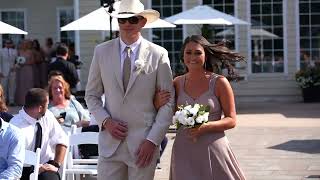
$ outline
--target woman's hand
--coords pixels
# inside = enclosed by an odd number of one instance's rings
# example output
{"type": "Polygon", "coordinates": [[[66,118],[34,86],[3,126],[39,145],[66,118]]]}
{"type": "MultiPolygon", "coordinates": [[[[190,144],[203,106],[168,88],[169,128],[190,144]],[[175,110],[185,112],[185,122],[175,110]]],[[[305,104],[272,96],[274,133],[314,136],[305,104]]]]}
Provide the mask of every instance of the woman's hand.
{"type": "Polygon", "coordinates": [[[205,130],[204,130],[207,125],[205,122],[204,124],[198,125],[197,126],[193,128],[187,129],[190,140],[193,140],[191,141],[196,142],[199,137],[205,133],[205,130]]]}
{"type": "Polygon", "coordinates": [[[88,127],[90,123],[90,121],[81,120],[81,121],[76,122],[77,127],[88,127]]]}
{"type": "Polygon", "coordinates": [[[56,167],[50,164],[44,164],[40,166],[39,170],[39,174],[43,172],[47,172],[45,171],[52,172],[58,172],[59,169],[56,167]]]}
{"type": "Polygon", "coordinates": [[[159,110],[160,108],[160,107],[169,102],[170,96],[171,98],[170,92],[169,92],[165,90],[163,90],[157,89],[153,100],[153,103],[156,109],[159,110]]]}
{"type": "Polygon", "coordinates": [[[64,122],[64,118],[60,117],[61,118],[57,118],[57,120],[59,124],[63,124],[64,122]]]}

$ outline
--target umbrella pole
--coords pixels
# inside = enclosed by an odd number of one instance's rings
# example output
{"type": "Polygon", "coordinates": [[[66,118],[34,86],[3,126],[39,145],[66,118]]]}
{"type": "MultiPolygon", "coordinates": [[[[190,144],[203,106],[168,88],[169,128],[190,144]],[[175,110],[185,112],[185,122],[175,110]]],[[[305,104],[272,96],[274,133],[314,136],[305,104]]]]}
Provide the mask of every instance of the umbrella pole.
{"type": "Polygon", "coordinates": [[[111,15],[109,19],[110,29],[110,40],[114,39],[112,37],[112,19],[111,15]]]}
{"type": "MultiPolygon", "coordinates": [[[[113,7],[114,2],[115,4],[115,0],[100,0],[100,5],[104,7],[104,8],[108,7],[108,12],[111,14],[115,9],[113,7]]],[[[110,27],[110,40],[112,40],[112,19],[111,15],[109,19],[110,27]]]]}

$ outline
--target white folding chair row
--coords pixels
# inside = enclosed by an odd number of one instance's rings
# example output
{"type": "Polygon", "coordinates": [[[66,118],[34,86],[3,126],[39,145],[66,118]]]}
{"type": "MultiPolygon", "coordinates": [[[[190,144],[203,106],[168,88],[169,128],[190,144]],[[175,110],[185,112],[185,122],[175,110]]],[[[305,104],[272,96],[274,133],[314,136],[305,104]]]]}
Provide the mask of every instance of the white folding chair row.
{"type": "Polygon", "coordinates": [[[69,133],[69,144],[66,155],[65,162],[63,165],[62,176],[62,180],[66,180],[66,175],[72,175],[70,176],[73,180],[73,175],[78,174],[86,174],[97,175],[97,167],[98,159],[83,159],[75,158],[74,149],[77,149],[77,146],[83,144],[98,144],[98,132],[78,132],[76,126],[72,126],[71,131],[71,133],[69,133]]]}
{"type": "Polygon", "coordinates": [[[30,178],[30,180],[38,180],[39,169],[40,165],[40,155],[41,149],[39,148],[37,148],[36,152],[28,150],[25,150],[25,154],[24,167],[25,165],[29,166],[31,166],[29,165],[34,166],[34,172],[29,176],[30,178]]]}

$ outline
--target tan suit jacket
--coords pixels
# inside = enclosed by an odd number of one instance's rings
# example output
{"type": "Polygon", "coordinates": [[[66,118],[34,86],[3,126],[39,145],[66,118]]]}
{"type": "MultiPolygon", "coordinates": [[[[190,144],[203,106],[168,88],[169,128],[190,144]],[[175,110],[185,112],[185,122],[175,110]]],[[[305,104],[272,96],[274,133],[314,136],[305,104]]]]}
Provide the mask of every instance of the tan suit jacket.
{"type": "MultiPolygon", "coordinates": [[[[124,121],[128,123],[128,135],[126,139],[130,154],[134,157],[137,149],[143,140],[147,138],[158,146],[164,137],[172,118],[174,102],[174,88],[172,82],[172,75],[167,50],[144,39],[143,38],[135,61],[138,61],[141,66],[136,67],[135,64],[131,75],[126,92],[124,92],[121,70],[120,51],[120,45],[119,38],[98,45],[95,49],[94,54],[90,69],[86,91],[85,99],[87,103],[89,110],[94,116],[100,127],[103,121],[107,118],[124,121]],[[171,98],[169,102],[160,108],[157,112],[153,104],[153,98],[157,87],[171,92],[171,98]],[[101,96],[105,94],[105,106],[102,105],[101,96]]],[[[112,137],[108,130],[102,130],[99,136],[99,152],[101,156],[110,157],[117,149],[121,141],[112,137]]]]}

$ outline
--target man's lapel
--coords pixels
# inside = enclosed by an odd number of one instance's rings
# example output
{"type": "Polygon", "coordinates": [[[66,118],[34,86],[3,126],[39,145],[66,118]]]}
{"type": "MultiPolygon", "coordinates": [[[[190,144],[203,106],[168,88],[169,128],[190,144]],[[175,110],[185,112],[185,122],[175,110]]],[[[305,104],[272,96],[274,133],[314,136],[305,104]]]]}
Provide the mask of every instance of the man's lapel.
{"type": "Polygon", "coordinates": [[[117,80],[120,88],[121,89],[123,94],[124,94],[124,89],[123,84],[121,71],[121,67],[120,52],[120,42],[118,37],[113,43],[113,46],[112,50],[116,50],[118,52],[109,52],[111,56],[111,60],[113,61],[114,65],[112,69],[113,69],[117,80]]]}
{"type": "MultiPolygon", "coordinates": [[[[143,39],[142,39],[138,54],[138,55],[135,60],[136,63],[136,61],[140,61],[144,62],[147,61],[147,56],[149,52],[149,47],[145,40],[143,39]]],[[[135,64],[134,63],[133,68],[128,84],[127,89],[125,95],[126,97],[126,95],[129,91],[133,85],[138,75],[140,74],[141,70],[136,68],[135,64]]],[[[144,64],[146,64],[145,62],[144,64]]]]}

